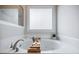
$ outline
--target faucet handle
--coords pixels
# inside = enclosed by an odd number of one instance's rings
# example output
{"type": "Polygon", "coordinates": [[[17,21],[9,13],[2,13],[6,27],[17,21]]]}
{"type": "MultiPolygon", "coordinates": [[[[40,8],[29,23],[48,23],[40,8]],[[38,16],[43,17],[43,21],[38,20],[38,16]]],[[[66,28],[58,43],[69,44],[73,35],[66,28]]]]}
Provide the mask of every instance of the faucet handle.
{"type": "Polygon", "coordinates": [[[10,48],[14,47],[13,46],[11,42],[10,48]]]}
{"type": "Polygon", "coordinates": [[[21,45],[20,43],[19,47],[23,46],[21,45]]]}

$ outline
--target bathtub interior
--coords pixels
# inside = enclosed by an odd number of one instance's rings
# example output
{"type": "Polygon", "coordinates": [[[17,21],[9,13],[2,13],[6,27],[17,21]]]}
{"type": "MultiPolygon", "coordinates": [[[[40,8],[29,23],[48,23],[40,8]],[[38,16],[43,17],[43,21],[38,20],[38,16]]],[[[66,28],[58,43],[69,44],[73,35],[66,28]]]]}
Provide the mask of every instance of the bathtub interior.
{"type": "Polygon", "coordinates": [[[56,40],[48,39],[44,40],[46,39],[42,40],[41,39],[41,43],[40,46],[42,51],[46,51],[55,50],[59,48],[59,42],[56,40]]]}
{"type": "MultiPolygon", "coordinates": [[[[55,50],[59,48],[59,42],[57,40],[47,39],[41,39],[40,44],[41,49],[40,47],[41,51],[46,51],[55,50]]],[[[26,39],[20,48],[26,50],[31,46],[33,42],[32,39],[26,39]]]]}

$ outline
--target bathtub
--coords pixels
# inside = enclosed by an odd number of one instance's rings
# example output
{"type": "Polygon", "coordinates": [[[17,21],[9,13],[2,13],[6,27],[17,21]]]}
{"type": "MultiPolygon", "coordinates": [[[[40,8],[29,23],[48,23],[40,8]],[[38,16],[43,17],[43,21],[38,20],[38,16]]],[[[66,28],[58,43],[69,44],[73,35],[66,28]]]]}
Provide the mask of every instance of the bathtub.
{"type": "MultiPolygon", "coordinates": [[[[41,39],[40,43],[41,41],[40,48],[41,46],[40,50],[41,48],[41,53],[53,53],[54,51],[59,49],[60,47],[60,41],[59,40],[47,39],[41,39]]],[[[31,46],[33,42],[32,39],[26,39],[21,46],[20,48],[19,46],[19,52],[17,53],[27,53],[27,49],[31,46]]]]}
{"type": "MultiPolygon", "coordinates": [[[[41,48],[41,53],[47,53],[60,54],[74,54],[79,53],[79,49],[78,45],[75,45],[79,43],[79,40],[72,39],[72,40],[68,38],[63,36],[63,37],[60,38],[60,40],[46,39],[41,39],[41,46],[40,44],[41,48]]],[[[23,42],[21,47],[19,47],[19,52],[16,53],[27,53],[27,49],[32,45],[32,39],[23,39],[26,41],[23,42]]]]}

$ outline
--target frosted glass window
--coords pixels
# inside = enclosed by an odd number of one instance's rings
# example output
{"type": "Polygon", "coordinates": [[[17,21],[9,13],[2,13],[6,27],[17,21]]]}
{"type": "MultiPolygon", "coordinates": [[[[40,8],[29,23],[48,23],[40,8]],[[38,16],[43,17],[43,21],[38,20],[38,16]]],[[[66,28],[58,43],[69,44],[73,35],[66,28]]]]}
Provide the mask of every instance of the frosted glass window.
{"type": "Polygon", "coordinates": [[[39,29],[42,30],[43,29],[48,30],[52,30],[52,8],[30,8],[30,20],[29,18],[30,22],[30,30],[35,30],[33,29],[37,30],[39,29]]]}

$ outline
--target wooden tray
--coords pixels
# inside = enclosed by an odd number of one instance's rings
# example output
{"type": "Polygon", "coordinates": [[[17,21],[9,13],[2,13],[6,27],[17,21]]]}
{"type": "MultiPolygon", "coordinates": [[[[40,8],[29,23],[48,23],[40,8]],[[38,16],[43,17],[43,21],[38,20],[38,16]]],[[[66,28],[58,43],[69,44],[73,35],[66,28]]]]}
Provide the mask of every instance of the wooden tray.
{"type": "Polygon", "coordinates": [[[41,49],[40,51],[40,47],[31,47],[28,49],[28,53],[40,53],[41,49]]]}

